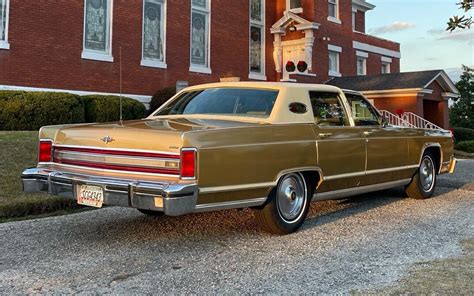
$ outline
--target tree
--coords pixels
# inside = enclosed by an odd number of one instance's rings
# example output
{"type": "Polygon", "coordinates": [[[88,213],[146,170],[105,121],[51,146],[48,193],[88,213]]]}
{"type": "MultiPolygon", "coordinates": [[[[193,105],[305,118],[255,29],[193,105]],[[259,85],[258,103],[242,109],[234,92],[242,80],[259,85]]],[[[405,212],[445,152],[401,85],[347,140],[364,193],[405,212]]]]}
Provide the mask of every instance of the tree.
{"type": "Polygon", "coordinates": [[[451,126],[456,127],[461,127],[470,128],[474,129],[474,69],[463,65],[463,73],[460,78],[460,81],[456,82],[456,86],[460,92],[460,97],[451,108],[450,113],[450,120],[451,126]]]}
{"type": "MultiPolygon", "coordinates": [[[[474,22],[471,15],[471,18],[464,15],[460,17],[458,16],[454,16],[449,19],[447,30],[451,32],[458,28],[463,29],[470,28],[474,23],[474,22]]],[[[473,1],[471,0],[462,0],[462,2],[458,3],[457,3],[464,12],[466,12],[470,11],[473,6],[473,1]]]]}

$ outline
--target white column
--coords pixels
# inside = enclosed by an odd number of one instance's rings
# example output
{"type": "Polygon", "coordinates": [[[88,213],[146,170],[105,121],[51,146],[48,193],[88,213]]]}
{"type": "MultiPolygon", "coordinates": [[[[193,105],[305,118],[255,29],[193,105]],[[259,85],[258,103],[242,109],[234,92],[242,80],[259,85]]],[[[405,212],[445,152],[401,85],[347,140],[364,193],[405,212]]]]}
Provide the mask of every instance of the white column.
{"type": "Polygon", "coordinates": [[[313,53],[313,49],[315,38],[314,39],[313,29],[306,29],[305,31],[304,29],[305,39],[305,61],[308,65],[308,70],[312,72],[312,68],[313,62],[312,64],[313,53]]]}
{"type": "Polygon", "coordinates": [[[282,53],[281,34],[279,33],[275,33],[274,36],[274,48],[273,55],[275,66],[276,72],[281,73],[282,71],[282,53]]]}

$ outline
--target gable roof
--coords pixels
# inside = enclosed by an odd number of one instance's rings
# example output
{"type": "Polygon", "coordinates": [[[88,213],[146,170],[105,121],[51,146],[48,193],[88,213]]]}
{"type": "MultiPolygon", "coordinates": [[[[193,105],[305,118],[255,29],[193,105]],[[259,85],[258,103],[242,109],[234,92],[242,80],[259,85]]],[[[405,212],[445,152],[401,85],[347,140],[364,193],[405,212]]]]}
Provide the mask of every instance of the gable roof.
{"type": "Polygon", "coordinates": [[[455,85],[445,72],[442,70],[431,70],[429,71],[408,72],[363,76],[351,76],[334,78],[326,83],[344,89],[354,90],[363,92],[366,91],[381,91],[407,89],[427,89],[435,80],[442,86],[445,91],[456,94],[459,93],[455,85]]]}
{"type": "Polygon", "coordinates": [[[320,24],[318,23],[311,22],[296,14],[290,11],[285,11],[283,15],[276,23],[272,25],[271,30],[271,34],[281,33],[283,34],[288,26],[294,22],[296,23],[296,27],[298,30],[313,29],[319,29],[320,24]]]}

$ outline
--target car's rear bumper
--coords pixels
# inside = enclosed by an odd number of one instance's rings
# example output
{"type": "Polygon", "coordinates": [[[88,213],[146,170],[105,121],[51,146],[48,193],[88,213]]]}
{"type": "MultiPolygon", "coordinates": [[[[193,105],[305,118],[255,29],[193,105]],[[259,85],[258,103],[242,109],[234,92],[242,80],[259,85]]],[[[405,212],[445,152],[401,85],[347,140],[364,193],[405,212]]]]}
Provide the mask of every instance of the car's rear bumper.
{"type": "Polygon", "coordinates": [[[79,185],[93,185],[102,187],[104,191],[104,204],[111,205],[130,207],[149,210],[160,211],[170,216],[177,216],[194,212],[196,208],[198,193],[198,189],[196,184],[182,184],[167,182],[148,182],[125,180],[110,178],[72,174],[45,170],[40,168],[33,168],[24,171],[21,176],[23,184],[23,191],[33,193],[42,192],[73,199],[76,199],[76,187],[79,185]]]}

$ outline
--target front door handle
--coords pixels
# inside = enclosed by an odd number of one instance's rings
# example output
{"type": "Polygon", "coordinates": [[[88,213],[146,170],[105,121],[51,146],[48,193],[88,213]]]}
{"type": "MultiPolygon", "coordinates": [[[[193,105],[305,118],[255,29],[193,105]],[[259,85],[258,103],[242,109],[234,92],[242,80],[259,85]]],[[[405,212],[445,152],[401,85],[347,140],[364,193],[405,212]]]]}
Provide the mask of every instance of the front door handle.
{"type": "Polygon", "coordinates": [[[375,132],[365,131],[364,134],[366,136],[368,136],[374,133],[375,132]]]}
{"type": "Polygon", "coordinates": [[[333,135],[332,133],[320,133],[318,134],[319,138],[327,138],[333,135]]]}

